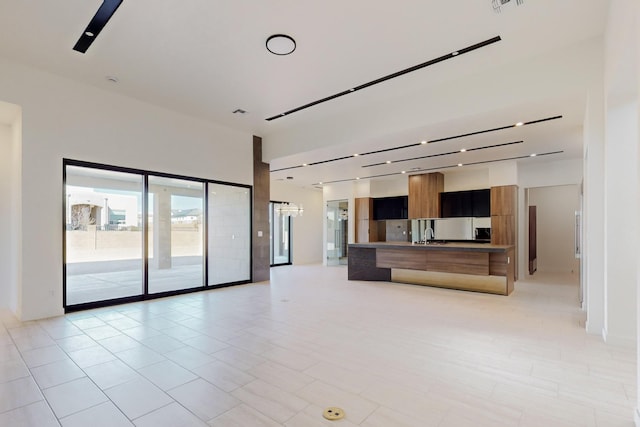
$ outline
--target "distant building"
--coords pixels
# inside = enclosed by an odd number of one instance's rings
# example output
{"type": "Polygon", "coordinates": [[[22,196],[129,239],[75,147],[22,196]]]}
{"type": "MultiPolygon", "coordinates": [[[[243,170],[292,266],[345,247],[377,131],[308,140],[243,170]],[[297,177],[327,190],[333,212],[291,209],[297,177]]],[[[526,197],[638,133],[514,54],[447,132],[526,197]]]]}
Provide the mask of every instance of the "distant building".
{"type": "Polygon", "coordinates": [[[138,209],[138,199],[134,196],[122,195],[118,195],[110,193],[103,193],[92,188],[67,186],[67,207],[66,218],[67,228],[74,229],[83,229],[90,225],[95,225],[99,227],[107,226],[122,227],[131,227],[139,226],[138,209]]]}

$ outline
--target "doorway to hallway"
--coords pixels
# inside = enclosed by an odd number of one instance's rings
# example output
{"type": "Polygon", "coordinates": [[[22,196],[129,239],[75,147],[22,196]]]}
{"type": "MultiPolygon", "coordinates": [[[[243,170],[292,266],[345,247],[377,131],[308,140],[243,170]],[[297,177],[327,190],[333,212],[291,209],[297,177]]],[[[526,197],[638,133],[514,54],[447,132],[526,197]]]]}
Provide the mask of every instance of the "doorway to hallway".
{"type": "Polygon", "coordinates": [[[580,188],[578,184],[529,188],[525,190],[526,230],[527,228],[525,247],[527,251],[525,259],[529,259],[529,275],[561,274],[573,278],[574,283],[580,283],[580,261],[576,243],[579,238],[580,229],[576,227],[576,220],[581,208],[581,195],[580,188]]]}

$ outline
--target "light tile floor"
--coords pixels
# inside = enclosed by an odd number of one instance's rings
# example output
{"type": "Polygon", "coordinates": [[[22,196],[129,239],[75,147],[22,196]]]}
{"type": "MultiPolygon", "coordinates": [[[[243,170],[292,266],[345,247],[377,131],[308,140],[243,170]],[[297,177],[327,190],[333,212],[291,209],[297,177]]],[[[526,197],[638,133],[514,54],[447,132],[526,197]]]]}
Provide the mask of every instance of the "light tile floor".
{"type": "Polygon", "coordinates": [[[516,292],[507,297],[398,284],[346,281],[346,267],[289,266],[272,269],[272,282],[233,287],[146,302],[70,314],[63,317],[22,323],[5,312],[0,315],[0,426],[119,426],[312,427],[316,426],[415,427],[517,426],[522,427],[630,427],[636,399],[636,349],[608,345],[584,332],[584,315],[578,308],[576,278],[538,274],[534,278],[516,283],[516,292]],[[342,406],[347,418],[336,422],[325,421],[321,415],[324,407],[342,406]]]}

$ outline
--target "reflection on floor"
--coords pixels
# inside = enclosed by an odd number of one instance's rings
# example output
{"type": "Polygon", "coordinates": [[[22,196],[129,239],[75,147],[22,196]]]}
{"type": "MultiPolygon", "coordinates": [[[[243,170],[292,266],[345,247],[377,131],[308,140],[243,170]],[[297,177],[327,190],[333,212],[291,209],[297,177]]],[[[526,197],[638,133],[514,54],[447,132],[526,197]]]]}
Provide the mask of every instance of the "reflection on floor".
{"type": "Polygon", "coordinates": [[[584,333],[584,316],[578,306],[578,287],[573,276],[543,276],[516,283],[516,291],[508,297],[399,284],[347,281],[345,267],[295,266],[272,269],[270,283],[252,284],[84,312],[36,322],[20,323],[5,312],[0,327],[0,426],[87,426],[99,421],[110,426],[284,426],[449,427],[631,426],[636,398],[636,350],[604,344],[600,337],[584,333]],[[347,418],[333,424],[322,419],[322,410],[330,405],[344,408],[347,418]]]}

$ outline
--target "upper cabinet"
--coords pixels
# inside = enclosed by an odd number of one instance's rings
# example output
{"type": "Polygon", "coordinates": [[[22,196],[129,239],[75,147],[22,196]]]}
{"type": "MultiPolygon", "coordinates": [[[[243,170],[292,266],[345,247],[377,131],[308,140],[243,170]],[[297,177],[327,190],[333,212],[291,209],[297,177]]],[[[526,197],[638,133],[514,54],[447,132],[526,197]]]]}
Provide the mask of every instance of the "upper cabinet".
{"type": "Polygon", "coordinates": [[[394,197],[373,198],[373,220],[385,220],[408,219],[408,196],[396,196],[394,197]]]}
{"type": "Polygon", "coordinates": [[[440,195],[444,190],[444,175],[441,173],[429,173],[409,176],[408,183],[408,215],[409,219],[426,218],[436,218],[440,217],[440,195]]]}
{"type": "Polygon", "coordinates": [[[516,247],[514,255],[514,278],[517,278],[517,256],[518,252],[517,247],[517,242],[518,238],[517,234],[518,214],[517,207],[518,187],[514,185],[491,187],[491,243],[497,245],[512,245],[516,247]]]}
{"type": "Polygon", "coordinates": [[[517,187],[516,185],[509,185],[507,186],[491,187],[491,199],[490,204],[491,212],[491,216],[516,215],[517,187]]]}
{"type": "Polygon", "coordinates": [[[355,198],[355,215],[356,219],[355,228],[355,242],[358,243],[377,242],[378,238],[378,234],[377,225],[373,218],[373,198],[355,198]]]}
{"type": "Polygon", "coordinates": [[[366,220],[373,219],[372,213],[373,207],[373,199],[368,197],[364,198],[355,198],[355,214],[356,220],[366,220]]]}
{"type": "Polygon", "coordinates": [[[472,190],[452,192],[441,193],[441,218],[462,217],[490,217],[490,189],[482,189],[480,190],[472,190]]]}

